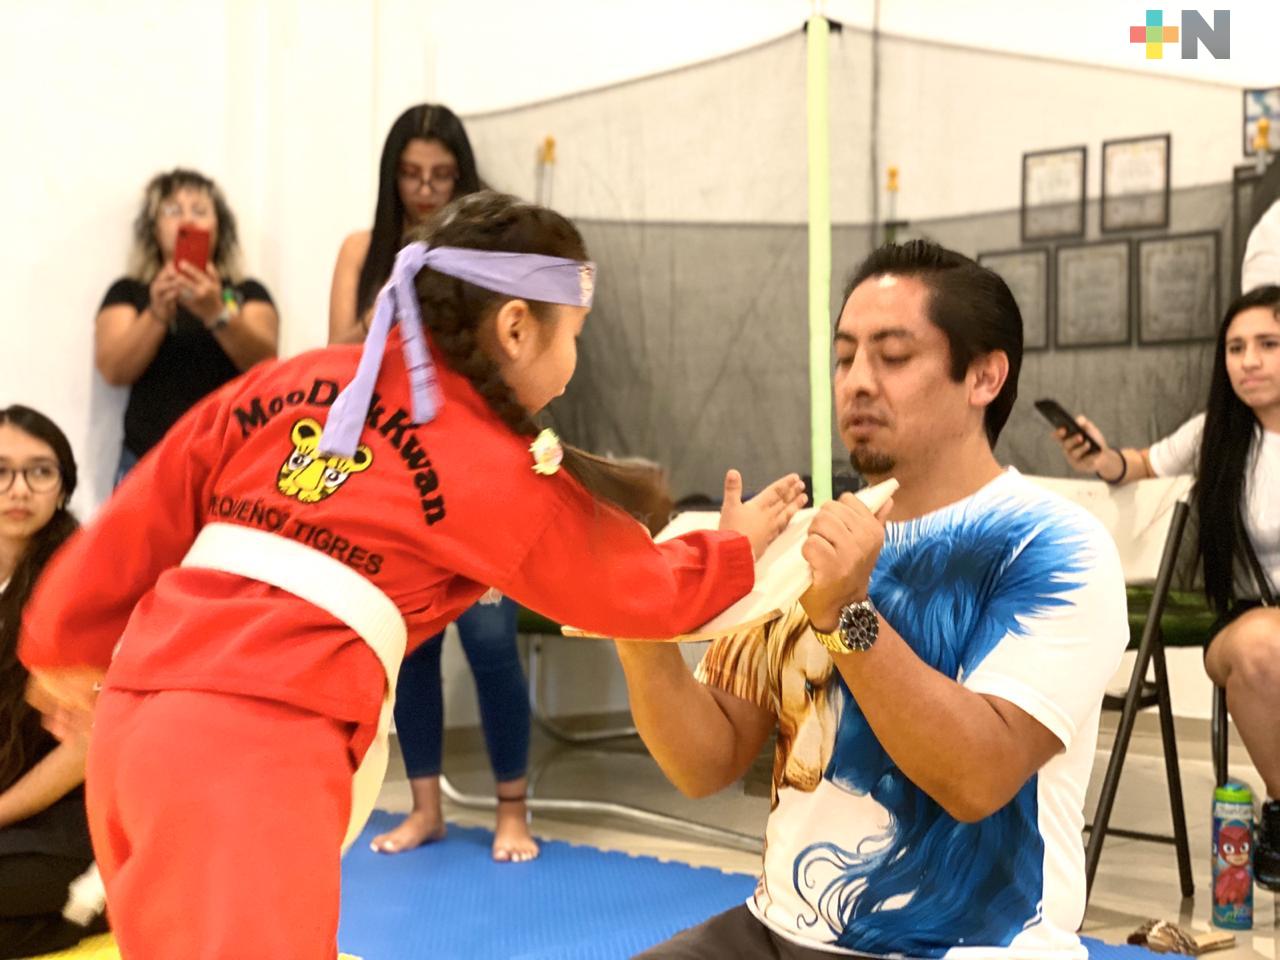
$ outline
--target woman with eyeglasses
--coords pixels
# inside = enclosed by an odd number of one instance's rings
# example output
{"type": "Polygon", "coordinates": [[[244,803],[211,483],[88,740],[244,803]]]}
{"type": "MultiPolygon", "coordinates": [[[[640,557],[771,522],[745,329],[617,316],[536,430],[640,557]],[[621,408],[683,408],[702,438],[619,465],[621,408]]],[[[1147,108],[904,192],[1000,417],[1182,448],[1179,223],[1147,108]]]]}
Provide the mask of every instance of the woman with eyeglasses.
{"type": "Polygon", "coordinates": [[[76,486],[76,464],[67,438],[53,422],[35,410],[15,405],[0,410],[0,958],[17,958],[63,949],[105,925],[100,917],[89,929],[62,918],[70,886],[93,862],[83,795],[86,742],[81,739],[59,743],[41,727],[40,715],[25,702],[27,673],[17,658],[16,647],[21,613],[35,581],[54,551],[78,528],[66,505],[76,486]]]}
{"type": "Polygon", "coordinates": [[[390,275],[395,257],[406,241],[406,234],[454,199],[476,192],[482,188],[468,136],[460,119],[444,105],[422,104],[406,109],[393,124],[384,143],[379,170],[379,184],[372,229],[350,233],[340,248],[331,285],[329,343],[357,343],[364,339],[376,295],[390,275]]]}
{"type": "Polygon", "coordinates": [[[279,319],[270,295],[262,283],[241,276],[236,221],[220,189],[212,180],[195,171],[180,168],[154,176],[145,188],[143,202],[133,226],[133,246],[126,275],[111,285],[98,311],[95,330],[95,363],[107,383],[130,388],[117,481],[200,399],[260,361],[277,356],[279,319]],[[180,231],[194,242],[179,250],[180,231]]]}
{"type": "MultiPolygon", "coordinates": [[[[342,245],[334,271],[330,304],[330,343],[356,343],[364,338],[376,295],[390,275],[393,263],[408,234],[449,202],[482,189],[471,145],[461,120],[444,105],[421,104],[405,110],[390,128],[381,156],[378,193],[372,229],[351,233],[342,245]]],[[[531,723],[524,674],[517,646],[517,607],[513,601],[493,591],[455,621],[461,642],[475,679],[481,722],[496,784],[497,812],[492,856],[498,861],[519,862],[536,858],[539,849],[528,828],[526,777],[531,723]]],[[[397,686],[396,729],[411,786],[413,809],[396,828],[373,839],[374,851],[397,854],[445,836],[440,784],[444,722],[441,633],[419,648],[402,666],[397,686]]]]}

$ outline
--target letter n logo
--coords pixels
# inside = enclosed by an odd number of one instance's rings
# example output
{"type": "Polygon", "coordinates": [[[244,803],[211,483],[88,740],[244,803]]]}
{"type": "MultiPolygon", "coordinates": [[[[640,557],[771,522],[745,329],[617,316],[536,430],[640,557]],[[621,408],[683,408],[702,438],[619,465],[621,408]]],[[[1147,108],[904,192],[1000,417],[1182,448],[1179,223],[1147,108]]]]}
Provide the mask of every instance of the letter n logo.
{"type": "Polygon", "coordinates": [[[1197,10],[1181,10],[1181,55],[1183,59],[1198,59],[1198,44],[1202,44],[1215,59],[1230,59],[1230,26],[1231,16],[1229,10],[1214,10],[1212,29],[1197,10]]]}

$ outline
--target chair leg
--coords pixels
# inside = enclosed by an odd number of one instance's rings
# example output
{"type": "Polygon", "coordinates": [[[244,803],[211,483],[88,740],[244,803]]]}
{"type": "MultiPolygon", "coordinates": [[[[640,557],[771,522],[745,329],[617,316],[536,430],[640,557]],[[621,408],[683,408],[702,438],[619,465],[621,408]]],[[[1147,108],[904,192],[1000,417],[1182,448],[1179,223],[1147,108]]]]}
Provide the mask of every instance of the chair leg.
{"type": "Polygon", "coordinates": [[[1226,692],[1224,688],[1215,687],[1211,724],[1211,733],[1215,779],[1218,786],[1225,784],[1228,778],[1229,727],[1226,692]]]}
{"type": "Polygon", "coordinates": [[[1194,896],[1194,882],[1192,872],[1184,803],[1177,753],[1176,736],[1168,682],[1167,667],[1162,637],[1158,634],[1152,656],[1155,669],[1159,714],[1174,836],[1182,894],[1185,899],[1194,896]]]}
{"type": "Polygon", "coordinates": [[[1086,902],[1091,892],[1107,831],[1138,708],[1138,703],[1151,654],[1151,649],[1144,632],[1144,639],[1139,648],[1129,686],[1125,696],[1108,766],[1103,782],[1086,849],[1086,902]]]}
{"type": "MultiPolygon", "coordinates": [[[[1114,803],[1124,759],[1129,745],[1148,666],[1157,645],[1162,646],[1159,635],[1159,628],[1188,514],[1188,505],[1180,500],[1175,506],[1162,554],[1161,562],[1129,685],[1126,693],[1107,771],[1103,784],[1086,852],[1086,903],[1091,892],[1114,803]]],[[[1165,691],[1167,703],[1167,683],[1165,691]]]]}

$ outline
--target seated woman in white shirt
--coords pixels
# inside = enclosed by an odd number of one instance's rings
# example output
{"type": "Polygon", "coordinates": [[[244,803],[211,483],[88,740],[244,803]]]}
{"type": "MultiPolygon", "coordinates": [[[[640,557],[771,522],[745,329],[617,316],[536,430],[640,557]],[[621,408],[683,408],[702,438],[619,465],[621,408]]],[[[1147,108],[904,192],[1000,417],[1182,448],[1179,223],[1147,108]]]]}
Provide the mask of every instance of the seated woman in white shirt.
{"type": "Polygon", "coordinates": [[[1275,694],[1280,687],[1280,610],[1274,599],[1280,586],[1280,286],[1273,283],[1255,288],[1230,304],[1219,331],[1207,409],[1149,449],[1111,448],[1100,430],[1082,415],[1078,422],[1102,447],[1091,455],[1083,437],[1056,433],[1072,466],[1116,485],[1143,478],[1195,473],[1193,500],[1200,520],[1198,551],[1203,565],[1206,597],[1219,616],[1206,651],[1205,667],[1213,682],[1227,690],[1228,709],[1268,792],[1254,854],[1257,881],[1270,889],[1280,889],[1280,711],[1275,694]],[[1256,571],[1247,551],[1250,546],[1258,562],[1256,571]]]}

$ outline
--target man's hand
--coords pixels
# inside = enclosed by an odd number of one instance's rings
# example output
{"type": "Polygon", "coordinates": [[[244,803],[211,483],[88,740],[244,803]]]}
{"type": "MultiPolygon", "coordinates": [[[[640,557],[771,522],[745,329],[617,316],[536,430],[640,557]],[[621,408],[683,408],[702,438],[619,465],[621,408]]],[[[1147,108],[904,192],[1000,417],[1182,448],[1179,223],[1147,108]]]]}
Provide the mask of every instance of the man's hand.
{"type": "Polygon", "coordinates": [[[824,633],[837,628],[841,608],[847,604],[865,599],[870,578],[884,542],[884,520],[892,509],[894,501],[888,500],[874,516],[853,494],[844,494],[837,500],[823,504],[811,524],[801,552],[813,572],[813,584],[800,600],[812,624],[824,633]]]}
{"type": "Polygon", "coordinates": [[[737,531],[747,536],[751,543],[754,557],[758,560],[767,548],[786,528],[794,516],[807,502],[803,484],[798,475],[791,474],[776,481],[745,504],[742,500],[742,479],[739,471],[730,469],[726,474],[719,529],[737,531]]]}
{"type": "Polygon", "coordinates": [[[44,716],[44,726],[62,742],[89,735],[93,714],[104,671],[89,666],[48,671],[33,671],[27,688],[27,700],[44,716]]]}

